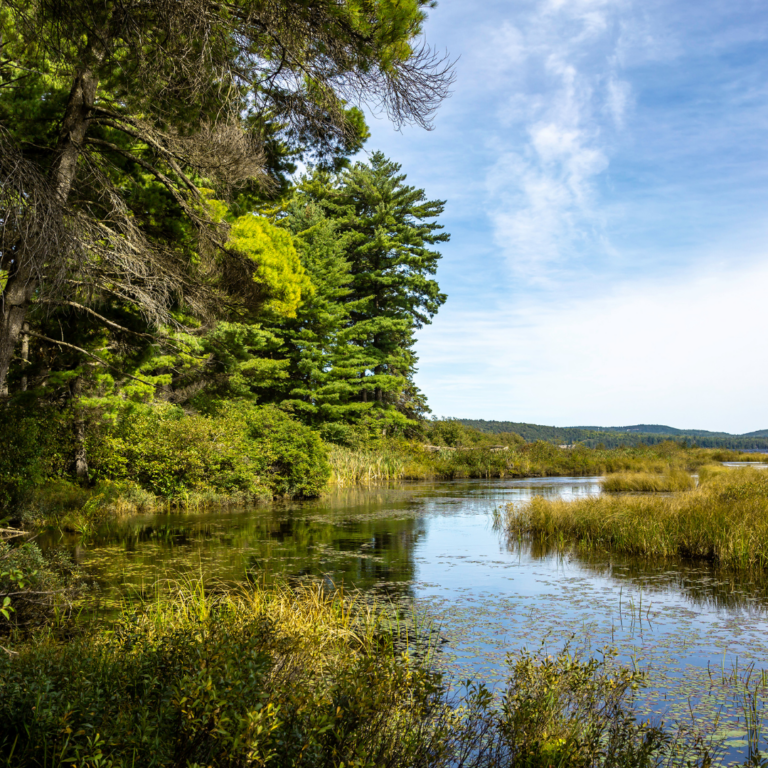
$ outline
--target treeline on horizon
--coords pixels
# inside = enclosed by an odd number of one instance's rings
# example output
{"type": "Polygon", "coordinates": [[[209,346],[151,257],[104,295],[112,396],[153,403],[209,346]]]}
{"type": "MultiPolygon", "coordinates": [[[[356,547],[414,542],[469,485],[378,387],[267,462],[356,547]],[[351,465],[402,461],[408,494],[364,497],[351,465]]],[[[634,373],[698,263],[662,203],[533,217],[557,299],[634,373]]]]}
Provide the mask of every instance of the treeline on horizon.
{"type": "Polygon", "coordinates": [[[540,440],[557,444],[579,444],[593,448],[601,445],[608,449],[626,446],[656,445],[670,440],[704,448],[725,448],[744,451],[755,450],[768,450],[768,435],[765,430],[745,435],[730,435],[726,433],[713,433],[700,430],[686,431],[660,425],[640,425],[629,427],[590,428],[586,427],[558,427],[516,422],[475,419],[457,419],[460,423],[489,434],[516,433],[529,442],[540,440]]]}

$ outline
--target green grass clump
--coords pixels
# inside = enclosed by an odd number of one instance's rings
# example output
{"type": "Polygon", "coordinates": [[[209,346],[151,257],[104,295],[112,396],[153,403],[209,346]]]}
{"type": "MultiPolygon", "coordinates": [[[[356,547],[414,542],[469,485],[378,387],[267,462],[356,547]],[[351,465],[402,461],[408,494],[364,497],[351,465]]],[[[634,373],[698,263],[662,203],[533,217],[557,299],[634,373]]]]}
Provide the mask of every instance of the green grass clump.
{"type": "Polygon", "coordinates": [[[646,556],[679,556],[712,560],[723,566],[737,568],[768,568],[768,474],[752,467],[707,475],[699,488],[665,497],[613,496],[592,497],[573,501],[551,501],[537,496],[525,507],[508,506],[501,523],[512,535],[530,531],[548,541],[569,537],[584,545],[646,556]]]}
{"type": "Polygon", "coordinates": [[[695,480],[691,475],[683,470],[670,470],[661,474],[656,474],[644,472],[634,472],[616,473],[608,476],[601,483],[603,490],[607,492],[671,492],[688,490],[695,487],[695,480]]]}

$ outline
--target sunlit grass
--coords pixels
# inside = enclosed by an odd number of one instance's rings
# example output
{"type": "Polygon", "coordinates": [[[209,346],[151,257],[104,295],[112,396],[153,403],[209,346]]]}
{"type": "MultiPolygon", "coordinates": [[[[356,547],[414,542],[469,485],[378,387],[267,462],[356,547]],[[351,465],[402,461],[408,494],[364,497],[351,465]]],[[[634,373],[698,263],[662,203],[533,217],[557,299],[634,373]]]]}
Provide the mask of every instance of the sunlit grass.
{"type": "Polygon", "coordinates": [[[607,492],[669,492],[690,490],[695,487],[695,480],[689,473],[681,469],[671,469],[660,474],[644,472],[626,472],[611,474],[601,481],[602,489],[607,492]]]}
{"type": "Polygon", "coordinates": [[[739,568],[768,568],[768,474],[752,467],[718,472],[704,472],[701,487],[667,496],[624,496],[608,495],[569,501],[552,500],[536,497],[526,506],[508,506],[499,522],[511,535],[529,532],[548,540],[573,539],[583,545],[645,556],[679,556],[712,560],[724,566],[739,568]]]}

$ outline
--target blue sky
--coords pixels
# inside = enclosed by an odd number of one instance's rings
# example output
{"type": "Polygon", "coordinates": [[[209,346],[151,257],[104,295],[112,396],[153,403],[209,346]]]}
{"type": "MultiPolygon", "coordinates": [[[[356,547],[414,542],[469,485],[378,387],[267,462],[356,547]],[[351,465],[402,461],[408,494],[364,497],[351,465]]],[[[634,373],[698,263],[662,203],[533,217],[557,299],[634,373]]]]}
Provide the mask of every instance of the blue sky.
{"type": "Polygon", "coordinates": [[[385,118],[372,116],[368,150],[380,149],[402,165],[409,182],[448,202],[442,222],[453,238],[444,248],[438,279],[450,298],[432,324],[419,333],[417,379],[435,414],[560,425],[612,425],[651,423],[736,432],[767,428],[768,322],[768,8],[763,1],[520,0],[515,2],[442,0],[426,25],[428,43],[458,58],[453,96],[441,106],[432,132],[407,127],[397,133],[385,118]]]}

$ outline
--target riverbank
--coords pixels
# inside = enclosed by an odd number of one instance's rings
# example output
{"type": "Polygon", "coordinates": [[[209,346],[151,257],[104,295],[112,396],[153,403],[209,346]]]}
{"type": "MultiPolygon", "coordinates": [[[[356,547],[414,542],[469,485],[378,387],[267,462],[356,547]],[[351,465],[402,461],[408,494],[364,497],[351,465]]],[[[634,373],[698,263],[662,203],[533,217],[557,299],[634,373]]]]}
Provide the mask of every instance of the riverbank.
{"type": "Polygon", "coordinates": [[[414,439],[380,438],[353,446],[322,442],[313,432],[292,430],[293,422],[274,416],[240,454],[231,445],[225,453],[216,453],[216,434],[192,440],[184,442],[160,433],[153,442],[148,434],[130,448],[129,461],[121,460],[127,449],[118,445],[110,460],[120,469],[110,474],[102,461],[101,477],[92,483],[78,483],[66,478],[49,479],[30,490],[17,508],[16,519],[24,530],[56,529],[86,534],[112,519],[139,513],[241,507],[267,503],[274,498],[311,498],[340,489],[372,487],[402,481],[609,475],[609,489],[630,490],[626,483],[642,484],[633,490],[675,490],[690,485],[690,473],[719,461],[760,461],[765,456],[712,449],[688,448],[672,442],[653,446],[600,449],[578,446],[563,449],[545,442],[522,443],[517,436],[475,435],[465,428],[464,441],[454,445],[437,445],[414,439]]]}
{"type": "Polygon", "coordinates": [[[329,485],[333,487],[365,486],[400,480],[446,480],[468,478],[513,478],[598,475],[628,472],[657,476],[673,473],[678,481],[685,474],[697,471],[700,467],[724,461],[764,461],[767,456],[716,449],[688,448],[672,442],[649,446],[604,449],[579,446],[563,448],[545,442],[517,443],[511,445],[485,444],[452,446],[431,446],[415,441],[383,441],[370,447],[351,448],[337,445],[328,445],[328,454],[332,472],[329,485]]]}
{"type": "Polygon", "coordinates": [[[768,568],[768,473],[752,468],[725,469],[716,467],[701,469],[699,488],[663,496],[613,495],[586,498],[568,502],[535,498],[525,506],[508,505],[497,517],[497,523],[512,537],[530,533],[544,541],[563,543],[574,541],[581,547],[601,549],[635,555],[658,557],[682,557],[712,561],[723,567],[741,569],[768,568]]]}

